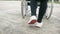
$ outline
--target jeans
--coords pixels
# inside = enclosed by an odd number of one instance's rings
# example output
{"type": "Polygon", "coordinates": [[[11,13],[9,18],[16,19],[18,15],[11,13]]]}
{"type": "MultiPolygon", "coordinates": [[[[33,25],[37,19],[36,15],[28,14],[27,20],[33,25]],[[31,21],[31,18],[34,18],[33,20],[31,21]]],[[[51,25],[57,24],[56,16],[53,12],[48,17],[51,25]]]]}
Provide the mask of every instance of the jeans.
{"type": "MultiPolygon", "coordinates": [[[[37,21],[40,23],[42,20],[47,8],[47,4],[48,0],[40,0],[39,3],[40,1],[40,5],[38,17],[37,21]]],[[[31,1],[30,6],[31,4],[31,16],[35,15],[36,17],[36,13],[37,5],[37,1],[35,0],[29,0],[31,1]]]]}

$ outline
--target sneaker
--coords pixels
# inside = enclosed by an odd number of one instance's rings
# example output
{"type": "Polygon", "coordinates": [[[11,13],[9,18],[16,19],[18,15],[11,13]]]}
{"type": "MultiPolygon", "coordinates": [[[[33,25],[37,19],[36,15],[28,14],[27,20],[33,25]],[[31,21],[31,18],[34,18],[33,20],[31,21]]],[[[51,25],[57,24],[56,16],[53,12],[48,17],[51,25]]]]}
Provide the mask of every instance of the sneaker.
{"type": "Polygon", "coordinates": [[[43,26],[43,22],[40,23],[36,22],[35,27],[40,28],[43,26]]]}
{"type": "Polygon", "coordinates": [[[28,20],[28,24],[34,24],[38,21],[37,20],[36,16],[31,16],[29,22],[28,20]]]}

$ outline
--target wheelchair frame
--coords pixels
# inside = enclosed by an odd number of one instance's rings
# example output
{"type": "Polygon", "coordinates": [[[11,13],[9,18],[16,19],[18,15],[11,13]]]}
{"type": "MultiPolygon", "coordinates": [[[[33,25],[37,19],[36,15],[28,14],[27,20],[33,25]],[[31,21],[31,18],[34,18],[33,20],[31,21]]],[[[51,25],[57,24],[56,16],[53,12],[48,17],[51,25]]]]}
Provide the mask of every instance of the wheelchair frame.
{"type": "MultiPolygon", "coordinates": [[[[28,8],[28,4],[26,4],[30,1],[22,0],[21,3],[21,8],[22,18],[25,18],[28,8]]],[[[51,8],[49,16],[45,15],[48,20],[51,16],[53,11],[53,0],[52,0],[51,4],[51,8]]]]}

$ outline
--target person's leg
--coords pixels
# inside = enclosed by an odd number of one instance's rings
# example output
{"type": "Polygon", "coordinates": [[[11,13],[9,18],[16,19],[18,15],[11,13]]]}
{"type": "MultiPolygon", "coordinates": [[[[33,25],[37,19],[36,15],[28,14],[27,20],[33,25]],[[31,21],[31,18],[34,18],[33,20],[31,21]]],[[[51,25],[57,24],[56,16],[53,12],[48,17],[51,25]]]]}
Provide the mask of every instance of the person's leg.
{"type": "Polygon", "coordinates": [[[30,6],[31,4],[31,16],[35,15],[36,17],[36,12],[37,4],[36,0],[29,0],[31,1],[30,6]]]}
{"type": "Polygon", "coordinates": [[[46,11],[47,7],[47,1],[49,0],[40,0],[40,6],[38,18],[35,26],[40,28],[40,26],[41,28],[43,24],[42,19],[46,11]]]}
{"type": "Polygon", "coordinates": [[[45,13],[47,8],[47,4],[48,0],[40,0],[40,4],[41,2],[39,11],[38,20],[37,20],[40,24],[42,21],[42,19],[45,13]]]}
{"type": "Polygon", "coordinates": [[[31,16],[29,22],[28,20],[28,24],[33,24],[37,21],[36,14],[37,3],[36,0],[29,0],[31,1],[30,5],[31,9],[31,16]]]}

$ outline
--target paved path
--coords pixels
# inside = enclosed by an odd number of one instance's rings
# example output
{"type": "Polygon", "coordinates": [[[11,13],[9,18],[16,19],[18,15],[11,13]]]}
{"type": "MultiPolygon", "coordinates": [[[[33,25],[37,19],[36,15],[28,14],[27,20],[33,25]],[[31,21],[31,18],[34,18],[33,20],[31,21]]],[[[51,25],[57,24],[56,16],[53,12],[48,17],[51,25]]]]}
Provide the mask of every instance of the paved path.
{"type": "Polygon", "coordinates": [[[20,1],[12,1],[12,2],[10,2],[8,1],[7,3],[6,1],[0,1],[0,34],[60,34],[60,20],[54,17],[55,16],[57,15],[57,17],[59,17],[60,18],[60,15],[59,14],[60,14],[60,11],[59,10],[60,8],[58,7],[58,8],[54,8],[54,11],[53,14],[54,16],[51,17],[48,21],[46,18],[43,18],[43,22],[44,22],[44,24],[42,28],[35,28],[35,27],[30,27],[27,23],[28,20],[29,20],[29,16],[26,16],[26,18],[24,19],[22,18],[22,16],[21,16],[21,6],[20,6],[20,1]],[[59,9],[58,9],[59,8],[59,9]],[[57,13],[56,12],[57,12],[57,13]]]}

